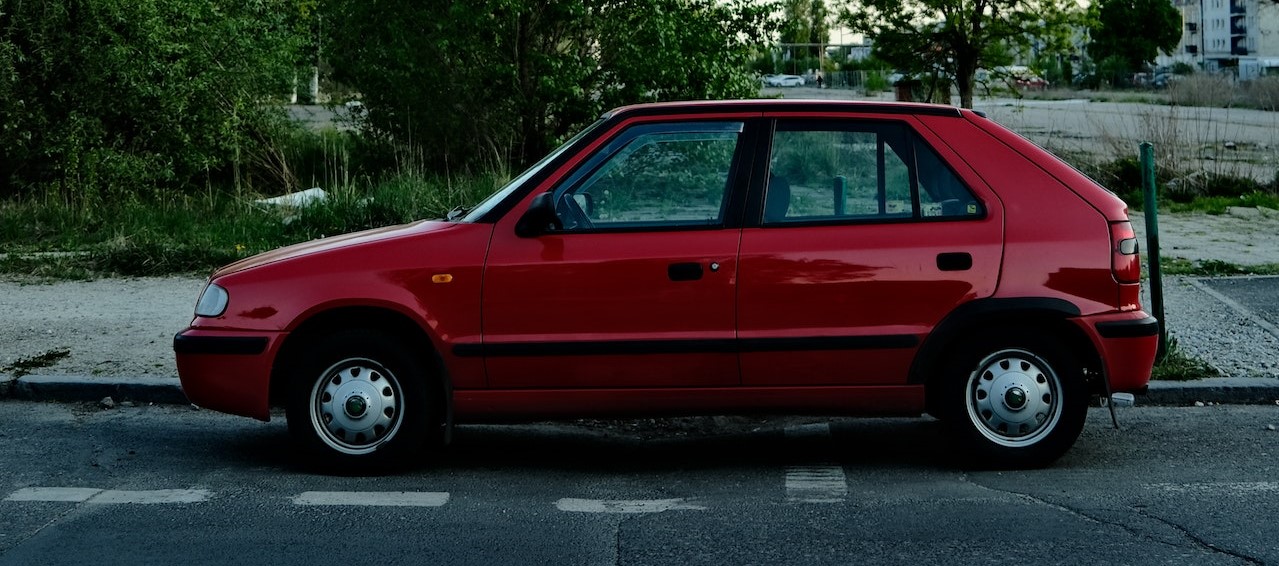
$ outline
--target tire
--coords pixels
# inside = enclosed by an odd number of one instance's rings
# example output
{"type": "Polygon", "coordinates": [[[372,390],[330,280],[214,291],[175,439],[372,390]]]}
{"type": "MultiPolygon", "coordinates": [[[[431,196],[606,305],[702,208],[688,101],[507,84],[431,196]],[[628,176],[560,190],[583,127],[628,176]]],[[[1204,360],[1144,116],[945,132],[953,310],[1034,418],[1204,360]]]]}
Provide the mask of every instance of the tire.
{"type": "Polygon", "coordinates": [[[305,348],[291,376],[287,395],[286,414],[289,431],[309,462],[322,471],[357,474],[382,472],[411,463],[422,448],[432,417],[427,395],[429,376],[419,358],[411,353],[395,336],[380,331],[359,329],[342,331],[322,336],[305,348]]]}
{"type": "Polygon", "coordinates": [[[970,466],[985,469],[1021,469],[1047,466],[1057,460],[1072,446],[1082,430],[1087,414],[1087,395],[1082,368],[1071,352],[1047,336],[1030,335],[1025,337],[993,336],[971,339],[955,349],[949,372],[942,381],[944,390],[941,402],[946,425],[959,441],[961,461],[970,466]]]}

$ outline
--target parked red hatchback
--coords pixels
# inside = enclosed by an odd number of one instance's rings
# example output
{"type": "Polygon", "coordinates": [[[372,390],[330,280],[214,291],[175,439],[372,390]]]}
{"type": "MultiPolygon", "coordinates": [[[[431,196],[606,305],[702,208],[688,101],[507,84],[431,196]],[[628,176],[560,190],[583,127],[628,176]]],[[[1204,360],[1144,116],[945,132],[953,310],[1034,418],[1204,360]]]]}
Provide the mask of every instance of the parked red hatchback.
{"type": "Polygon", "coordinates": [[[767,412],[838,414],[936,415],[958,434],[978,465],[1025,467],[1049,464],[1070,448],[1082,429],[1090,396],[1145,388],[1155,355],[1158,322],[1141,309],[1137,244],[1122,200],[1040,148],[974,112],[942,106],[822,101],[736,101],[644,105],[615,109],[459,219],[421,222],[304,243],[253,257],[217,270],[200,296],[192,325],[174,338],[182,386],[193,403],[267,421],[272,406],[284,406],[292,435],[323,462],[356,471],[401,460],[460,423],[571,417],[767,412]]]}

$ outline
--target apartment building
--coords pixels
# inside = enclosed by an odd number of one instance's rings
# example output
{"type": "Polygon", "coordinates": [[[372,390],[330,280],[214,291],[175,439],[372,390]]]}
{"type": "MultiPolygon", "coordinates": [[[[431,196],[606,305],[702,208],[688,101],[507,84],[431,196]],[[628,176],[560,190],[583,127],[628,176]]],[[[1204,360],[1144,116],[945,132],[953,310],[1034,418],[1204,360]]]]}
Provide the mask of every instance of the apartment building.
{"type": "Polygon", "coordinates": [[[1182,37],[1175,53],[1159,56],[1157,63],[1165,65],[1181,61],[1211,72],[1232,72],[1243,81],[1267,74],[1279,74],[1279,3],[1275,0],[1172,0],[1181,13],[1183,22],[1182,37]]]}

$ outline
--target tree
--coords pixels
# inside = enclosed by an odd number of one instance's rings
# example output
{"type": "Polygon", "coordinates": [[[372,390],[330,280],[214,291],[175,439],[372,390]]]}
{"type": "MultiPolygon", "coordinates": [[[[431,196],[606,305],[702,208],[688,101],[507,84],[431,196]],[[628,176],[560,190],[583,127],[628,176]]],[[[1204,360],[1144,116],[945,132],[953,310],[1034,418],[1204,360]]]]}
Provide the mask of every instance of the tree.
{"type": "Polygon", "coordinates": [[[261,102],[287,94],[297,41],[289,21],[290,13],[286,0],[45,0],[38,2],[0,2],[0,197],[24,196],[45,188],[55,190],[69,202],[92,204],[97,197],[180,190],[219,175],[234,176],[243,164],[268,157],[263,147],[284,116],[261,102]]]}
{"type": "Polygon", "coordinates": [[[327,53],[337,80],[361,92],[367,111],[366,129],[375,135],[408,149],[429,169],[526,164],[544,155],[555,143],[615,106],[661,100],[747,97],[756,95],[759,87],[748,68],[753,43],[762,40],[767,11],[746,0],[634,0],[476,0],[465,2],[422,2],[418,0],[331,0],[330,26],[327,53]]]}
{"type": "MultiPolygon", "coordinates": [[[[781,44],[823,44],[829,42],[830,26],[830,14],[824,0],[784,0],[782,5],[783,11],[783,21],[781,25],[780,36],[781,44]]],[[[819,47],[810,45],[805,51],[811,56],[818,56],[819,47]]]]}
{"type": "Polygon", "coordinates": [[[841,20],[852,29],[866,34],[874,43],[873,54],[903,71],[929,75],[954,82],[958,89],[962,108],[972,108],[975,75],[978,68],[1007,64],[1009,48],[1023,48],[1035,42],[1041,51],[1066,51],[1068,47],[1072,24],[1080,18],[1077,4],[1072,0],[865,0],[842,11],[841,20]]]}
{"type": "Polygon", "coordinates": [[[1091,41],[1088,46],[1088,53],[1096,62],[1118,57],[1128,71],[1138,71],[1154,60],[1159,51],[1169,52],[1178,46],[1181,35],[1181,16],[1177,9],[1168,0],[1102,0],[1090,6],[1090,29],[1091,41]]]}

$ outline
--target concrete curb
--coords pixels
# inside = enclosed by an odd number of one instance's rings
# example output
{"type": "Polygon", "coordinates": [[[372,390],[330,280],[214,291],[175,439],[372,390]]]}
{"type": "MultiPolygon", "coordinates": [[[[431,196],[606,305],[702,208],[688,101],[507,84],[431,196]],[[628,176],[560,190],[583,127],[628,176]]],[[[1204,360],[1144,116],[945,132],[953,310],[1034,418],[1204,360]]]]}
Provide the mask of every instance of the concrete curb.
{"type": "Polygon", "coordinates": [[[1279,379],[1261,378],[1207,378],[1191,381],[1152,381],[1146,395],[1137,397],[1136,405],[1192,405],[1196,402],[1227,404],[1275,404],[1279,399],[1279,379]]]}
{"type": "Polygon", "coordinates": [[[4,397],[33,401],[74,402],[96,402],[110,396],[114,401],[132,401],[136,403],[177,404],[190,404],[176,379],[165,377],[111,377],[107,378],[72,376],[25,376],[14,379],[3,391],[4,397]]]}
{"type": "MultiPolygon", "coordinates": [[[[132,401],[136,403],[176,404],[190,404],[175,377],[92,377],[70,376],[30,376],[16,377],[0,375],[0,399],[9,398],[34,401],[71,402],[97,402],[108,396],[117,401],[132,401]]],[[[1136,397],[1136,406],[1189,406],[1196,402],[1226,404],[1275,404],[1279,399],[1279,379],[1259,378],[1207,378],[1193,381],[1151,381],[1148,393],[1136,397]]]]}

